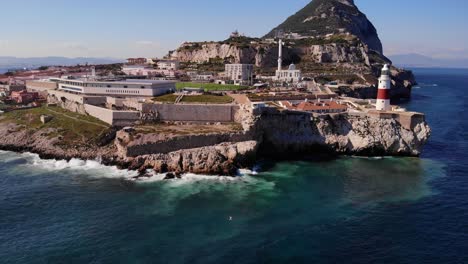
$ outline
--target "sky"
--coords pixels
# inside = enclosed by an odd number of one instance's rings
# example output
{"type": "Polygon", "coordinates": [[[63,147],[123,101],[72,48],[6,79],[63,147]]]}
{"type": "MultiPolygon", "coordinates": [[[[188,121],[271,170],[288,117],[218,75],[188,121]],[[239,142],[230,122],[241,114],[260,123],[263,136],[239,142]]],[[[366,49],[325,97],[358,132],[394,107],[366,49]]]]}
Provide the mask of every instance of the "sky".
{"type": "MultiPolygon", "coordinates": [[[[248,36],[261,37],[310,2],[309,0],[165,0],[2,0],[0,19],[3,24],[0,36],[0,56],[32,57],[53,56],[80,57],[109,57],[116,58],[139,57],[159,57],[176,48],[185,41],[224,40],[236,29],[248,36]]],[[[374,24],[384,45],[385,55],[416,53],[438,58],[468,58],[468,1],[462,0],[355,0],[355,2],[374,24]]]]}

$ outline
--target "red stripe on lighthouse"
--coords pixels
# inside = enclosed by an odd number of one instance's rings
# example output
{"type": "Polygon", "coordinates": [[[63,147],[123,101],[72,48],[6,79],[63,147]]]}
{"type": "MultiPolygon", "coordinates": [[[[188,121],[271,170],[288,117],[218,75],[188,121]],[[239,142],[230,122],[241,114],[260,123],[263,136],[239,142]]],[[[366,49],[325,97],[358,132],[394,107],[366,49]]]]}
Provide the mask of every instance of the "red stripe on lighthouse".
{"type": "Polygon", "coordinates": [[[378,93],[377,99],[386,100],[390,99],[390,90],[388,89],[380,89],[379,88],[378,93]]]}

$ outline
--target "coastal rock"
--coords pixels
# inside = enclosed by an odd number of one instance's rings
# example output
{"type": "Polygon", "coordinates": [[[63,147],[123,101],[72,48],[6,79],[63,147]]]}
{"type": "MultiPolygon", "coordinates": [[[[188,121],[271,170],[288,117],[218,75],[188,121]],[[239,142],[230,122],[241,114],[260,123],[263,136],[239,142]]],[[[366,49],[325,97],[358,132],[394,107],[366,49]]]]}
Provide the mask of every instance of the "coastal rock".
{"type": "Polygon", "coordinates": [[[398,156],[416,156],[420,155],[423,147],[429,138],[432,131],[422,117],[418,117],[415,122],[404,124],[393,118],[386,119],[367,116],[354,116],[341,114],[337,115],[328,115],[315,117],[305,113],[288,113],[271,110],[261,115],[254,128],[263,139],[262,148],[267,153],[286,153],[286,155],[297,154],[312,154],[322,151],[338,154],[373,156],[385,155],[398,156]]]}
{"type": "Polygon", "coordinates": [[[101,146],[78,144],[65,146],[61,144],[61,137],[55,128],[31,129],[24,125],[4,123],[0,127],[0,149],[18,151],[27,151],[40,154],[41,158],[63,159],[68,160],[74,158],[86,160],[100,160],[107,165],[113,165],[139,171],[143,176],[148,168],[160,173],[175,173],[176,177],[180,173],[193,173],[223,175],[234,175],[238,169],[251,166],[261,157],[288,158],[320,155],[325,154],[341,155],[386,156],[419,156],[430,135],[431,131],[422,114],[413,113],[393,114],[389,116],[378,117],[379,112],[360,115],[341,114],[316,116],[306,113],[285,111],[269,108],[260,110],[244,109],[242,118],[246,132],[238,134],[210,135],[165,138],[161,139],[155,135],[141,135],[129,128],[119,131],[115,143],[101,146]],[[127,148],[131,148],[134,155],[127,155],[131,152],[127,148]],[[155,139],[161,142],[148,142],[155,139]],[[137,154],[139,150],[146,154],[137,154]]]}
{"type": "Polygon", "coordinates": [[[156,154],[140,156],[136,158],[128,158],[136,162],[137,166],[149,169],[153,169],[157,172],[164,173],[169,171],[211,174],[224,175],[232,175],[236,173],[237,169],[247,166],[252,165],[255,160],[255,156],[257,151],[258,145],[258,141],[246,141],[248,142],[230,143],[225,143],[213,146],[209,146],[201,148],[190,149],[186,149],[164,154],[156,154]]]}

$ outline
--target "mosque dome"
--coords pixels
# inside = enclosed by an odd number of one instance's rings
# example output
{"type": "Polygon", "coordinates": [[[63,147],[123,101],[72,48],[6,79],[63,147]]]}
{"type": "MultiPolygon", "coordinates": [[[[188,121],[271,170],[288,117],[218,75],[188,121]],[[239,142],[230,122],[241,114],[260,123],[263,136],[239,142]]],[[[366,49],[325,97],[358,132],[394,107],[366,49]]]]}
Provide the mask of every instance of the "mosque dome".
{"type": "Polygon", "coordinates": [[[290,64],[289,69],[291,71],[296,70],[296,66],[294,64],[290,64]]]}

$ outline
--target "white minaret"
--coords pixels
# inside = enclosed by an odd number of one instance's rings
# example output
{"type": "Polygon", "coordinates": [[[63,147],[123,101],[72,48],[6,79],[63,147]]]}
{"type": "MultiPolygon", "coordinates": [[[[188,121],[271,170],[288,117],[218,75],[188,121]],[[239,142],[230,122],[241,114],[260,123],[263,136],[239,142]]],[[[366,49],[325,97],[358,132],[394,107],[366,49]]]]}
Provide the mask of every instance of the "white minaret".
{"type": "Polygon", "coordinates": [[[279,41],[279,49],[278,64],[278,71],[281,71],[282,69],[282,45],[283,43],[281,39],[279,41]]]}
{"type": "Polygon", "coordinates": [[[377,100],[376,109],[380,111],[391,111],[390,98],[391,80],[390,75],[390,71],[389,67],[386,63],[382,70],[381,76],[379,79],[377,100]]]}

